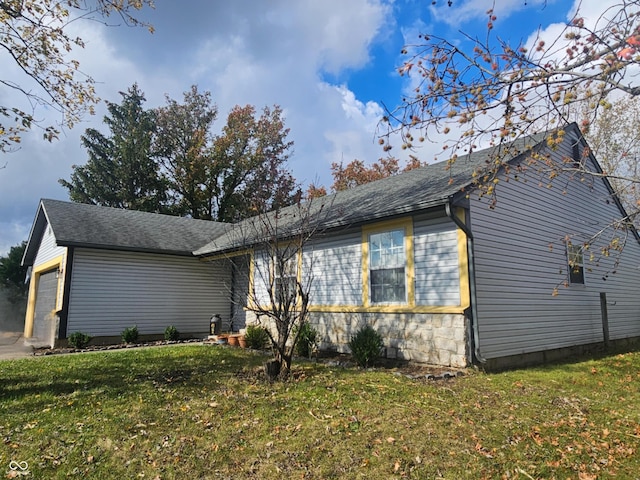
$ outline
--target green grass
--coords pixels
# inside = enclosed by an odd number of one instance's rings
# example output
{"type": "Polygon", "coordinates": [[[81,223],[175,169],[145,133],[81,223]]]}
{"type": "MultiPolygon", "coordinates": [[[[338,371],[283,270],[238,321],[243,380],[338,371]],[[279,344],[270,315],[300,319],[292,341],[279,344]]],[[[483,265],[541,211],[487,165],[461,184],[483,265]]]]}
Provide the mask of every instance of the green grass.
{"type": "Polygon", "coordinates": [[[0,363],[0,475],[11,477],[10,462],[28,462],[29,475],[20,478],[55,479],[61,478],[126,479],[241,478],[270,479],[293,478],[519,478],[570,479],[638,478],[640,467],[640,353],[630,353],[560,365],[494,374],[475,373],[454,380],[433,382],[411,380],[387,370],[362,371],[311,363],[296,363],[290,381],[271,384],[259,379],[255,371],[266,358],[244,350],[211,346],[191,345],[34,358],[0,363]]]}

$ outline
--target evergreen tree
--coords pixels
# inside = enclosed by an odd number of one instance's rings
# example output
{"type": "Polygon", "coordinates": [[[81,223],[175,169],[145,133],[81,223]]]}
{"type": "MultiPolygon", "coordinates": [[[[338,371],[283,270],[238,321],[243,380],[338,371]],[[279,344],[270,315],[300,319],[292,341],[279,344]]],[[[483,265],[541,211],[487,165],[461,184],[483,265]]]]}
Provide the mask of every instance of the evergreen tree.
{"type": "Polygon", "coordinates": [[[60,183],[69,190],[70,199],[76,202],[151,212],[166,212],[166,183],[161,176],[152,151],[152,140],[156,128],[155,113],[151,110],[143,110],[143,104],[146,98],[135,83],[126,93],[120,92],[122,99],[121,105],[108,102],[108,115],[103,118],[111,134],[106,135],[94,129],[87,129],[81,139],[90,156],[85,166],[74,165],[70,182],[60,179],[60,183]]]}
{"type": "Polygon", "coordinates": [[[6,291],[6,297],[11,303],[15,303],[26,300],[27,296],[28,286],[25,282],[27,267],[22,266],[21,263],[26,247],[26,242],[23,242],[19,245],[13,246],[6,257],[0,257],[0,289],[6,291]]]}

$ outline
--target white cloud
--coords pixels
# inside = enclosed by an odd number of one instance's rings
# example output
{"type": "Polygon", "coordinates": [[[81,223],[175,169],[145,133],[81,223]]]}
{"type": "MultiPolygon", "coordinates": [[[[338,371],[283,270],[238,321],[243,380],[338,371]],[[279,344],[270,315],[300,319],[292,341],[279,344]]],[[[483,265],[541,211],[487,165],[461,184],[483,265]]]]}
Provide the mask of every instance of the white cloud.
{"type": "MultiPolygon", "coordinates": [[[[193,84],[210,91],[219,108],[218,126],[222,126],[230,109],[236,104],[253,104],[259,109],[267,105],[279,104],[283,108],[295,151],[290,163],[295,177],[304,184],[316,180],[330,184],[329,164],[345,155],[345,159],[379,157],[379,149],[374,141],[374,131],[381,108],[373,102],[363,103],[347,87],[326,84],[325,73],[337,74],[360,68],[368,63],[372,43],[389,33],[385,27],[392,20],[390,6],[382,0],[324,1],[307,0],[296,2],[281,0],[259,3],[248,0],[236,2],[196,2],[187,10],[183,5],[157,0],[157,10],[148,14],[157,31],[153,36],[139,29],[108,28],[95,23],[76,23],[73,29],[86,41],[87,47],[76,54],[82,69],[94,78],[99,96],[113,102],[120,102],[119,91],[124,91],[136,81],[144,92],[149,108],[163,104],[165,94],[177,99],[193,84]]],[[[0,174],[0,254],[26,238],[40,197],[67,199],[67,193],[58,183],[59,178],[69,179],[72,164],[85,164],[86,154],[80,143],[80,135],[88,127],[105,130],[101,120],[106,111],[102,103],[96,114],[52,144],[42,142],[36,133],[25,136],[22,150],[7,157],[10,163],[0,174]]]]}
{"type": "MultiPolygon", "coordinates": [[[[446,7],[443,2],[438,2],[431,7],[432,18],[436,21],[457,27],[462,24],[474,21],[481,21],[486,22],[488,19],[487,12],[492,9],[497,15],[500,21],[505,20],[515,12],[528,8],[530,9],[541,6],[545,6],[550,3],[554,3],[554,0],[501,0],[499,3],[494,0],[465,0],[461,1],[455,0],[453,7],[446,7]]],[[[535,12],[539,14],[539,10],[536,8],[535,12]]]]}

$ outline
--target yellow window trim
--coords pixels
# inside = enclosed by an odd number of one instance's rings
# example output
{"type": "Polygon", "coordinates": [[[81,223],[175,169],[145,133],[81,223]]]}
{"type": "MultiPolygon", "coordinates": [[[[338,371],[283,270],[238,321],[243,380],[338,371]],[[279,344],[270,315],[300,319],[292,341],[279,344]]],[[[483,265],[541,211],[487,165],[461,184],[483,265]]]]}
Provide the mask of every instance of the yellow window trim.
{"type": "MultiPolygon", "coordinates": [[[[460,305],[463,310],[470,306],[470,293],[469,268],[468,249],[467,251],[468,240],[465,232],[461,228],[457,228],[457,243],[458,255],[459,275],[460,305]]],[[[466,224],[466,220],[465,209],[458,207],[455,211],[456,217],[464,224],[466,224]]]]}
{"type": "Polygon", "coordinates": [[[381,309],[385,311],[388,309],[396,310],[398,308],[409,307],[413,310],[415,306],[415,274],[413,244],[413,217],[406,217],[399,219],[386,221],[364,226],[362,228],[361,251],[362,249],[362,295],[363,307],[370,311],[377,311],[381,309]],[[372,305],[370,301],[369,282],[369,235],[376,233],[400,229],[404,229],[405,255],[406,260],[405,267],[405,275],[407,303],[398,305],[386,305],[378,304],[372,305]]]}
{"type": "Polygon", "coordinates": [[[308,308],[310,312],[325,313],[388,313],[393,314],[397,313],[406,314],[463,314],[466,308],[459,306],[420,306],[398,305],[379,305],[364,307],[366,306],[340,305],[312,305],[308,308]]]}
{"type": "Polygon", "coordinates": [[[226,259],[246,255],[252,255],[253,249],[246,248],[248,249],[244,249],[231,252],[212,255],[199,258],[200,262],[211,262],[219,260],[226,259]]]}
{"type": "Polygon", "coordinates": [[[58,277],[58,282],[56,294],[56,300],[55,311],[61,311],[63,299],[60,293],[64,285],[64,271],[63,267],[66,255],[66,251],[65,254],[54,258],[44,263],[38,265],[33,268],[29,289],[27,309],[25,317],[24,337],[28,338],[32,337],[34,323],[36,302],[37,298],[37,289],[41,275],[45,274],[57,269],[61,273],[58,277]]]}

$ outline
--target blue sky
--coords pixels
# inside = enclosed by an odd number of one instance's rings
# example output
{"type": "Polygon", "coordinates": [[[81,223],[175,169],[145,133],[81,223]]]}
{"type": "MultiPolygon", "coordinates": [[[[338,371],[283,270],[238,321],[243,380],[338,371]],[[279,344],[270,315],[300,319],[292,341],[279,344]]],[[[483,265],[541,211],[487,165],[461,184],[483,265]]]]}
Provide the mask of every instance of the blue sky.
{"type": "MultiPolygon", "coordinates": [[[[440,35],[454,41],[465,42],[461,30],[470,35],[484,35],[487,9],[495,2],[484,0],[455,0],[451,8],[442,0],[433,5],[431,0],[242,0],[234,1],[188,0],[156,0],[156,9],[143,11],[140,16],[154,25],[156,32],[152,35],[142,28],[107,27],[94,23],[77,23],[73,26],[86,42],[86,48],[75,55],[81,61],[81,68],[97,81],[97,91],[101,99],[120,102],[119,93],[136,82],[146,95],[148,108],[164,105],[166,95],[178,100],[195,83],[201,91],[209,90],[220,111],[216,125],[220,129],[233,105],[254,104],[258,109],[276,104],[283,108],[295,147],[289,166],[298,182],[331,185],[330,163],[358,159],[371,163],[384,155],[375,139],[376,126],[383,113],[383,106],[396,107],[408,85],[395,71],[402,61],[400,50],[408,42],[417,41],[417,32],[440,35]]],[[[27,237],[40,198],[68,199],[67,191],[58,184],[58,178],[69,179],[74,164],[85,164],[87,156],[78,139],[87,127],[106,131],[101,121],[106,109],[101,103],[95,116],[89,117],[52,144],[42,141],[38,132],[24,138],[21,150],[2,157],[0,175],[0,255],[27,237]]],[[[513,43],[525,42],[539,29],[548,29],[554,24],[565,22],[575,7],[573,0],[495,0],[496,35],[513,43]]],[[[0,86],[0,104],[21,101],[0,86]]],[[[582,8],[598,10],[609,1],[585,0],[582,8]]],[[[0,56],[0,71],[9,76],[13,68],[6,56],[0,56]]],[[[433,157],[428,146],[417,154],[426,161],[433,157]]],[[[41,109],[35,113],[44,119],[51,113],[41,109]]]]}

